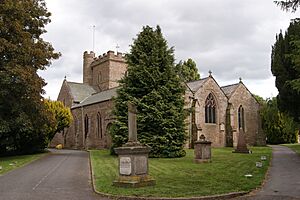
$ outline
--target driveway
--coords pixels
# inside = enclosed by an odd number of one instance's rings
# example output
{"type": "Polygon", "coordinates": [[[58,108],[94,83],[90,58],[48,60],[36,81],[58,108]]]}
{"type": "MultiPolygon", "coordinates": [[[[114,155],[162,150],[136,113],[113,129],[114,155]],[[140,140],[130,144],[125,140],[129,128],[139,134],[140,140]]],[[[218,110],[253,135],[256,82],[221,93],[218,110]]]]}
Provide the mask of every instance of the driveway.
{"type": "Polygon", "coordinates": [[[0,199],[7,200],[56,200],[60,199],[67,200],[83,200],[106,199],[101,197],[93,192],[90,177],[90,171],[88,157],[88,153],[83,151],[69,150],[51,150],[50,154],[30,164],[0,176],[0,199]]]}
{"type": "Polygon", "coordinates": [[[269,175],[264,185],[261,190],[255,192],[247,196],[236,198],[242,200],[289,200],[300,199],[300,156],[290,149],[286,147],[277,145],[272,145],[273,151],[273,157],[270,169],[269,170],[269,175]]]}

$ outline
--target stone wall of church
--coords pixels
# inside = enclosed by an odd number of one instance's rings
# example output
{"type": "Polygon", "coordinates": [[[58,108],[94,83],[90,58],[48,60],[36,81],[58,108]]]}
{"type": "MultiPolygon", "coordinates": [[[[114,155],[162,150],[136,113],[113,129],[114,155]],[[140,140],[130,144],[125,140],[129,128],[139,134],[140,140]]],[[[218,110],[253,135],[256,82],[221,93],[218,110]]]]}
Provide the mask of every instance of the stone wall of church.
{"type": "Polygon", "coordinates": [[[63,83],[57,99],[59,101],[63,102],[65,106],[70,107],[72,106],[73,101],[72,97],[69,92],[69,89],[67,85],[66,81],[65,79],[63,83]]]}
{"type": "Polygon", "coordinates": [[[212,146],[217,147],[221,147],[225,146],[225,130],[226,110],[228,102],[227,98],[223,92],[214,80],[213,78],[209,78],[200,89],[196,92],[195,97],[198,99],[198,103],[196,105],[196,122],[202,129],[202,131],[199,131],[199,135],[205,135],[206,139],[212,141],[212,146]],[[216,123],[205,123],[205,101],[207,97],[211,93],[212,93],[216,102],[217,106],[216,113],[216,123]]]}
{"type": "Polygon", "coordinates": [[[108,127],[112,124],[113,120],[111,113],[113,106],[112,100],[86,106],[82,108],[81,107],[77,108],[71,110],[73,117],[73,121],[68,129],[67,127],[64,132],[57,133],[52,141],[50,146],[54,147],[58,144],[63,144],[64,148],[79,149],[99,149],[110,148],[111,144],[111,138],[108,132],[108,127]],[[85,116],[89,117],[88,118],[88,132],[85,138],[85,129],[84,124],[85,116]],[[101,127],[98,132],[98,117],[96,116],[101,116],[99,125],[101,127]]]}
{"type": "Polygon", "coordinates": [[[245,135],[246,143],[250,145],[265,145],[265,138],[264,138],[261,126],[260,119],[259,110],[260,106],[253,96],[252,95],[246,88],[243,84],[240,84],[234,93],[228,101],[232,104],[231,111],[232,116],[231,123],[233,130],[233,142],[234,146],[236,146],[239,129],[238,120],[238,110],[241,105],[244,109],[245,132],[245,135]]]}
{"type": "MultiPolygon", "coordinates": [[[[89,130],[86,138],[83,139],[85,148],[109,148],[111,145],[111,139],[109,134],[107,130],[107,127],[112,123],[113,119],[111,113],[111,112],[113,108],[113,104],[112,100],[109,101],[107,101],[95,104],[89,105],[84,107],[83,112],[83,118],[80,120],[84,120],[84,116],[88,116],[89,120],[89,130]],[[97,129],[98,125],[97,117],[98,113],[100,114],[101,118],[101,122],[100,124],[101,128],[99,133],[97,129]]],[[[81,132],[83,132],[85,128],[83,128],[81,132]]],[[[80,123],[84,125],[84,122],[80,123]]]]}

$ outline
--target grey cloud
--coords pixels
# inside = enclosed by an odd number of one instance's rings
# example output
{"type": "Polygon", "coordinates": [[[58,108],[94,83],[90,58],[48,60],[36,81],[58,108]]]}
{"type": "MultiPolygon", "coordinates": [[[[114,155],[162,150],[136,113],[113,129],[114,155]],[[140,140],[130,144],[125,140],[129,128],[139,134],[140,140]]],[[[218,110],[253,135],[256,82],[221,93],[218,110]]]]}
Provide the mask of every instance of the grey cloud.
{"type": "Polygon", "coordinates": [[[65,74],[73,80],[81,80],[82,72],[82,55],[83,51],[92,49],[92,25],[96,25],[95,38],[95,50],[98,55],[110,50],[114,50],[117,43],[121,51],[128,52],[132,41],[141,30],[142,26],[147,25],[153,26],[160,25],[170,47],[175,46],[176,63],[182,59],[191,58],[195,60],[201,73],[205,75],[210,68],[214,75],[224,81],[238,80],[239,76],[250,81],[258,82],[270,78],[270,60],[271,46],[274,42],[275,34],[288,26],[289,19],[298,14],[286,14],[274,5],[272,1],[250,0],[237,1],[233,0],[222,1],[218,0],[207,0],[203,1],[189,0],[163,0],[157,1],[135,0],[91,0],[87,1],[71,0],[46,0],[49,6],[49,10],[53,13],[52,22],[47,28],[48,32],[45,36],[46,40],[51,42],[56,49],[64,55],[47,71],[43,75],[51,87],[45,88],[52,94],[58,93],[61,82],[52,84],[59,81],[53,79],[65,74]]]}

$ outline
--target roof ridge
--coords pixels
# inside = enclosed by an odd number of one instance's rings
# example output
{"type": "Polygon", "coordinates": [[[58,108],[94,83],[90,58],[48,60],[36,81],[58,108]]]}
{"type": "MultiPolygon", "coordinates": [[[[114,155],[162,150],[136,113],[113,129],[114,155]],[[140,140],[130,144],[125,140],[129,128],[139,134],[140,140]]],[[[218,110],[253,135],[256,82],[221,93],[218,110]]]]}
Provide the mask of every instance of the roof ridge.
{"type": "Polygon", "coordinates": [[[69,83],[82,84],[86,85],[87,84],[76,82],[71,81],[67,81],[65,82],[69,83]]]}
{"type": "Polygon", "coordinates": [[[191,83],[203,80],[210,78],[208,77],[204,77],[206,78],[202,78],[198,80],[195,80],[187,82],[185,83],[191,83]]]}
{"type": "Polygon", "coordinates": [[[228,87],[236,85],[239,85],[239,83],[235,83],[233,84],[222,86],[221,87],[221,88],[228,87]]]}

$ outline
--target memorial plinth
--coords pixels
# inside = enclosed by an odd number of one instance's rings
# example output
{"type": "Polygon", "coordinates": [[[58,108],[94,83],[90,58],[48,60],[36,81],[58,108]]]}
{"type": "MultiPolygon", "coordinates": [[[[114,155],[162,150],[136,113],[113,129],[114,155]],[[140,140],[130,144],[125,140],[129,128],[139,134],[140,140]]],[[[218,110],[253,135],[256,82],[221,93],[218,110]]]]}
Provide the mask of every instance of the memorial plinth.
{"type": "Polygon", "coordinates": [[[207,141],[205,140],[205,136],[203,135],[201,135],[199,140],[194,143],[194,151],[195,157],[194,162],[197,163],[202,163],[211,162],[211,143],[213,142],[207,141]]]}
{"type": "Polygon", "coordinates": [[[137,139],[137,130],[136,115],[137,111],[135,106],[128,102],[128,129],[129,133],[128,137],[128,141],[124,146],[120,147],[114,149],[118,155],[119,165],[119,176],[113,183],[114,186],[127,187],[131,187],[135,188],[136,187],[151,186],[155,185],[155,180],[148,174],[149,168],[148,159],[148,155],[150,151],[150,147],[140,144],[137,139]]]}
{"type": "Polygon", "coordinates": [[[235,153],[242,153],[249,154],[250,152],[248,148],[247,147],[245,139],[245,134],[243,129],[241,127],[238,134],[238,140],[236,149],[232,152],[235,153]]]}
{"type": "Polygon", "coordinates": [[[145,146],[128,146],[124,145],[124,146],[117,148],[115,148],[115,152],[118,154],[119,160],[119,175],[118,179],[113,182],[113,185],[117,186],[126,187],[137,187],[150,186],[155,185],[155,181],[148,173],[149,169],[148,158],[148,154],[150,150],[150,148],[145,146]]]}

